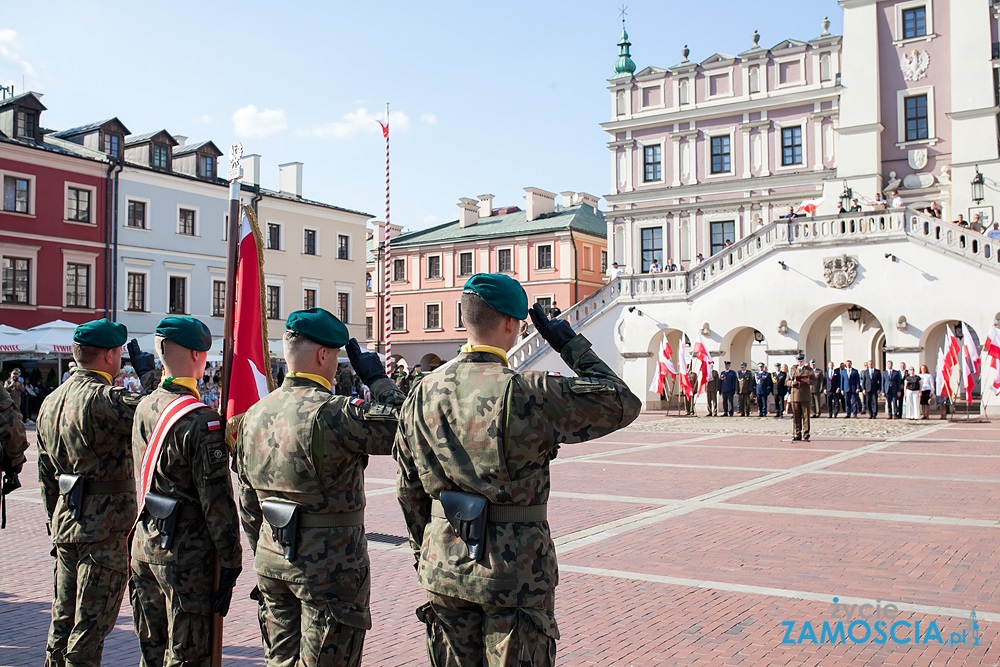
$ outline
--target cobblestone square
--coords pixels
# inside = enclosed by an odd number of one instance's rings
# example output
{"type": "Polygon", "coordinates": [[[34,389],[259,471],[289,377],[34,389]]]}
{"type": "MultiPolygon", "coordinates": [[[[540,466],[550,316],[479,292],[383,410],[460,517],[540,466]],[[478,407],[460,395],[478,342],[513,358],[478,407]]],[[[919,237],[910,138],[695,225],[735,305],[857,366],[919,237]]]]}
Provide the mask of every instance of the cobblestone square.
{"type": "MultiPolygon", "coordinates": [[[[1000,649],[992,644],[1000,625],[1000,599],[992,576],[999,564],[996,485],[1000,478],[999,429],[992,424],[815,419],[811,443],[789,442],[790,420],[683,418],[650,413],[629,429],[588,444],[562,447],[554,464],[550,522],[561,560],[557,612],[562,637],[558,646],[559,664],[576,666],[761,665],[987,665],[1000,663],[1000,649]],[[856,626],[863,605],[894,605],[898,634],[883,642],[864,636],[866,627],[875,628],[878,616],[856,626]],[[834,629],[838,620],[853,634],[838,642],[822,641],[824,622],[834,629]]],[[[0,666],[37,665],[43,663],[51,590],[51,565],[32,447],[19,490],[8,498],[8,528],[0,536],[0,559],[6,570],[0,593],[0,666]]],[[[371,540],[373,629],[367,636],[364,664],[391,667],[426,664],[422,628],[413,613],[424,597],[414,578],[408,547],[377,536],[371,540]]],[[[223,637],[225,665],[263,665],[255,607],[247,595],[254,582],[249,551],[223,637]]],[[[392,485],[394,462],[382,457],[368,465],[367,531],[402,538],[403,528],[392,485]]],[[[108,639],[102,664],[113,666],[139,664],[128,601],[108,639]]]]}

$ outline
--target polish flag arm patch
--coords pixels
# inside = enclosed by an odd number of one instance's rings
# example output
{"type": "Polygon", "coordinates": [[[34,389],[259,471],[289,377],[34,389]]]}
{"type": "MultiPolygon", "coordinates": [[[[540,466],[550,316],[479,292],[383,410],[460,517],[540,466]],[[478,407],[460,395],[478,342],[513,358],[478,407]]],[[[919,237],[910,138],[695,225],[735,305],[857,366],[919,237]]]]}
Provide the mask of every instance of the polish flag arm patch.
{"type": "Polygon", "coordinates": [[[216,420],[207,422],[207,426],[210,431],[219,430],[221,427],[220,420],[216,420]]]}

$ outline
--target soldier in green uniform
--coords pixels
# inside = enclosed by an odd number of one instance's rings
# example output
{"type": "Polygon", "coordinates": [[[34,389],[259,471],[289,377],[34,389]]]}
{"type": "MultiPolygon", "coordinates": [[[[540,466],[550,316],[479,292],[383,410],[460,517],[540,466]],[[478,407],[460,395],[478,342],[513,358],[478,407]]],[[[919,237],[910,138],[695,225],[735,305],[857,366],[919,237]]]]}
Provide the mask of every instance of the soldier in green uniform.
{"type": "Polygon", "coordinates": [[[353,666],[360,664],[365,633],[371,626],[369,607],[370,571],[364,527],[364,470],[369,455],[390,455],[403,396],[385,374],[377,354],[362,351],[339,320],[324,309],[313,308],[288,315],[283,351],[290,370],[282,385],[247,411],[238,434],[236,455],[242,524],[254,553],[260,602],[259,614],[268,667],[322,665],[353,666]],[[338,351],[345,346],[353,367],[376,399],[371,402],[331,394],[331,383],[337,371],[338,351]]]}
{"type": "MultiPolygon", "coordinates": [[[[54,593],[47,647],[46,667],[100,665],[104,642],[117,618],[126,583],[126,539],[137,512],[131,440],[134,411],[143,395],[112,386],[112,379],[121,369],[122,348],[128,335],[125,326],[102,319],[77,326],[73,338],[73,355],[77,365],[70,378],[45,398],[39,411],[37,432],[39,483],[48,520],[46,526],[55,547],[54,593]]],[[[153,357],[148,353],[133,354],[132,364],[147,386],[155,379],[153,357]]]]}
{"type": "MultiPolygon", "coordinates": [[[[0,496],[4,496],[20,486],[18,475],[21,471],[26,460],[24,453],[28,445],[21,414],[11,397],[4,388],[0,386],[0,496]]],[[[6,501],[0,498],[0,528],[5,527],[6,521],[6,501]]]]}
{"type": "Polygon", "coordinates": [[[142,400],[136,410],[132,435],[132,451],[139,470],[139,504],[144,507],[135,526],[131,550],[131,600],[143,667],[184,665],[209,667],[211,659],[211,609],[226,615],[233,588],[241,569],[238,514],[233,495],[224,427],[217,412],[201,403],[196,381],[203,376],[212,339],[209,328],[195,318],[174,316],[163,319],[155,329],[155,346],[164,368],[162,385],[142,400]],[[158,420],[183,404],[182,398],[187,396],[190,409],[157,437],[158,420]],[[221,569],[218,590],[214,589],[215,553],[221,569]],[[149,479],[147,492],[143,480],[149,479]]]}
{"type": "Polygon", "coordinates": [[[352,396],[353,381],[353,377],[351,372],[347,365],[341,365],[336,377],[336,394],[344,396],[352,396]]]}
{"type": "Polygon", "coordinates": [[[538,303],[530,311],[535,328],[579,377],[567,377],[536,371],[518,373],[508,368],[506,354],[516,341],[522,320],[528,315],[526,294],[518,282],[503,274],[476,274],[465,283],[461,310],[470,336],[457,357],[426,376],[404,403],[393,453],[399,465],[397,490],[416,560],[419,583],[427,590],[428,602],[416,611],[426,625],[429,660],[433,666],[506,665],[552,665],[559,635],[554,614],[554,591],[557,581],[557,562],[546,513],[550,484],[549,465],[561,446],[604,436],[632,422],[639,414],[641,402],[591,349],[591,343],[564,320],[549,320],[538,303]]]}
{"type": "Polygon", "coordinates": [[[397,387],[404,396],[409,394],[409,378],[408,374],[401,366],[397,366],[396,373],[396,380],[395,380],[397,387]]]}
{"type": "Polygon", "coordinates": [[[810,441],[810,424],[811,384],[815,375],[814,370],[804,364],[805,354],[798,354],[796,358],[797,363],[788,375],[792,384],[791,391],[791,401],[793,413],[793,441],[805,440],[810,441]]]}

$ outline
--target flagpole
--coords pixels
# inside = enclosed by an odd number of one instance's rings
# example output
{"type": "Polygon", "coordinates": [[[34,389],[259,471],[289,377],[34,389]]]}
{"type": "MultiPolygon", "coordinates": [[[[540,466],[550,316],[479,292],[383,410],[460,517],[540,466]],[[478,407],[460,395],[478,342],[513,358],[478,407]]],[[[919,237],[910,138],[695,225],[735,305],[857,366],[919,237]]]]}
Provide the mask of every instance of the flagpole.
{"type": "Polygon", "coordinates": [[[391,254],[390,243],[391,237],[390,214],[390,171],[389,116],[389,102],[385,103],[385,125],[383,126],[385,142],[385,212],[384,245],[385,250],[384,259],[384,312],[385,368],[387,376],[392,376],[391,339],[392,322],[390,301],[391,265],[391,254]]]}

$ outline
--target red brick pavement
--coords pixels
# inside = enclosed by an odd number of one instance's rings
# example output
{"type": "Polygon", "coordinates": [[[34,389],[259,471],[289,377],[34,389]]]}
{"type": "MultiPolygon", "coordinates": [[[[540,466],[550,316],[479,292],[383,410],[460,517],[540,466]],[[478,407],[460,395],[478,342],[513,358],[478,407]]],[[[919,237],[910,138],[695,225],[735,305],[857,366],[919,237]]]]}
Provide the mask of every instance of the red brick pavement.
{"type": "MultiPolygon", "coordinates": [[[[933,471],[936,476],[994,475],[1000,456],[997,427],[956,424],[886,448],[893,455],[866,453],[828,466],[848,474],[816,474],[826,456],[840,456],[871,444],[872,440],[823,438],[797,449],[773,436],[722,435],[691,447],[670,446],[698,434],[619,432],[598,442],[564,447],[554,467],[550,519],[563,567],[557,598],[560,664],[578,666],[757,665],[998,665],[1000,601],[993,578],[1000,556],[995,547],[1000,527],[965,524],[962,519],[996,519],[994,484],[907,478],[933,471]],[[873,643],[784,644],[785,622],[795,622],[794,640],[807,620],[819,634],[823,621],[831,621],[833,596],[852,596],[858,601],[892,600],[903,608],[896,620],[937,624],[945,635],[966,627],[972,606],[989,617],[979,622],[980,646],[960,645],[873,643]],[[951,517],[953,524],[863,518],[836,513],[862,511],[951,517]],[[681,501],[742,484],[721,506],[681,501]],[[701,466],[737,466],[785,471],[781,475],[701,466]],[[743,504],[775,507],[750,511],[724,508],[743,504]],[[593,535],[578,542],[566,541],[588,528],[593,535]],[[951,457],[906,455],[906,452],[939,452],[951,457]],[[650,445],[645,451],[614,454],[620,450],[650,445]],[[611,453],[586,462],[571,457],[611,453]],[[694,467],[650,466],[653,461],[694,467]],[[972,452],[988,458],[953,456],[972,452]],[[903,477],[877,477],[875,471],[903,477]]],[[[32,461],[22,476],[24,487],[9,503],[9,528],[0,535],[0,560],[5,569],[0,592],[0,666],[42,664],[51,592],[51,563],[32,461]]],[[[425,596],[415,581],[408,547],[371,541],[373,629],[366,640],[365,664],[392,667],[426,664],[422,629],[413,612],[425,596]]],[[[226,628],[224,659],[226,665],[263,665],[255,606],[246,596],[252,585],[252,562],[248,552],[226,628]]],[[[387,457],[373,457],[369,465],[367,531],[402,536],[403,526],[391,484],[396,465],[387,457]]],[[[137,648],[127,601],[105,648],[103,665],[137,665],[137,648]]]]}

